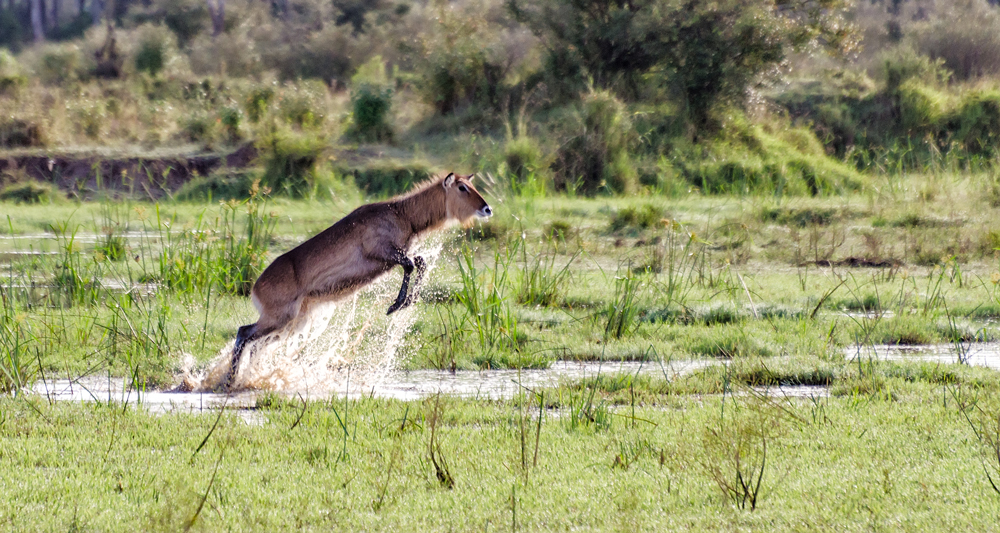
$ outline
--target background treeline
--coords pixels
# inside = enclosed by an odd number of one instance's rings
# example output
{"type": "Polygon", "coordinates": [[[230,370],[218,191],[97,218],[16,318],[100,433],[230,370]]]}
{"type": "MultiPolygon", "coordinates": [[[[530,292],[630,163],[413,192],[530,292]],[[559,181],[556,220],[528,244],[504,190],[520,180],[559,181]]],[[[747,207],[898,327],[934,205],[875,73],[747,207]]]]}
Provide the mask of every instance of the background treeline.
{"type": "MultiPolygon", "coordinates": [[[[251,141],[259,152],[250,171],[224,169],[188,188],[187,194],[236,194],[252,179],[297,195],[334,191],[348,174],[370,194],[392,194],[435,169],[457,165],[498,176],[501,184],[525,195],[561,190],[573,194],[651,192],[678,194],[698,190],[711,193],[826,194],[863,188],[866,172],[989,171],[996,166],[1000,136],[1000,10],[994,1],[844,0],[461,0],[457,1],[363,0],[0,0],[0,149],[71,149],[83,146],[131,147],[144,152],[194,145],[215,151],[251,141]]],[[[6,184],[25,180],[25,170],[9,164],[0,179],[6,184]]]]}

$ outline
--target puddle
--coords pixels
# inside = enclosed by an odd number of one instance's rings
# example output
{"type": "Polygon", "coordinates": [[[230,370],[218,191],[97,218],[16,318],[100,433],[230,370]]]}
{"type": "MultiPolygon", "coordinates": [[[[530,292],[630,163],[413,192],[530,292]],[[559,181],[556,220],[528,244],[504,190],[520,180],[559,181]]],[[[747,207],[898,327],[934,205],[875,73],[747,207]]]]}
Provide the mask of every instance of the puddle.
{"type": "MultiPolygon", "coordinates": [[[[492,399],[511,398],[522,386],[530,389],[557,386],[563,381],[612,374],[633,374],[675,377],[716,363],[711,360],[686,360],[668,363],[610,362],[597,363],[557,362],[547,369],[525,370],[498,370],[449,372],[432,370],[396,371],[390,373],[378,384],[370,388],[354,387],[334,394],[353,398],[368,396],[397,399],[407,401],[420,399],[438,393],[467,398],[492,399]]],[[[138,405],[156,413],[181,412],[195,413],[225,407],[237,411],[249,424],[260,423],[261,417],[251,410],[262,391],[241,392],[230,395],[214,393],[176,393],[161,391],[134,392],[126,389],[123,378],[84,377],[76,380],[61,379],[36,382],[30,391],[52,401],[86,401],[138,405]]],[[[292,398],[300,394],[306,399],[327,398],[325,394],[309,396],[308,391],[282,391],[292,398]]]]}
{"type": "MultiPolygon", "coordinates": [[[[438,393],[465,398],[488,399],[501,399],[513,397],[522,388],[532,389],[558,386],[562,382],[604,375],[629,374],[673,378],[719,363],[714,360],[682,360],[661,364],[657,362],[577,362],[557,361],[548,369],[517,370],[449,371],[423,370],[387,372],[376,385],[353,385],[331,393],[337,396],[354,398],[371,396],[409,401],[421,399],[438,393]]],[[[246,391],[230,395],[207,392],[199,393],[174,393],[162,391],[131,392],[126,389],[123,378],[86,377],[75,380],[52,380],[36,383],[30,390],[37,395],[55,401],[89,401],[139,405],[155,413],[195,413],[222,408],[232,409],[250,425],[263,423],[264,417],[253,409],[260,391],[246,391]]],[[[958,362],[956,346],[949,344],[914,346],[878,345],[862,349],[859,356],[892,361],[926,361],[950,364],[958,362]]],[[[966,346],[966,360],[968,364],[1000,369],[1000,343],[973,343],[966,346]]],[[[782,386],[756,389],[760,393],[779,398],[815,398],[829,396],[829,389],[821,386],[782,386]]],[[[289,397],[301,396],[307,399],[329,398],[330,392],[282,391],[289,397]]],[[[851,360],[859,355],[857,347],[845,348],[845,356],[851,360]]]]}
{"type": "Polygon", "coordinates": [[[845,358],[854,359],[859,356],[863,359],[872,358],[877,360],[900,361],[923,361],[943,363],[959,363],[961,358],[965,363],[975,366],[982,366],[994,369],[1000,369],[1000,343],[991,342],[987,343],[968,343],[963,345],[961,355],[955,344],[917,345],[877,345],[870,347],[849,347],[844,350],[845,358]]]}
{"type": "MultiPolygon", "coordinates": [[[[493,370],[452,372],[431,370],[401,371],[395,372],[370,390],[367,394],[404,400],[414,400],[438,393],[468,398],[494,399],[509,398],[515,395],[520,387],[532,389],[558,386],[561,381],[582,379],[599,375],[622,374],[664,376],[670,378],[715,364],[713,360],[687,360],[661,364],[657,362],[589,362],[585,363],[557,361],[547,369],[521,370],[493,370]]],[[[365,391],[351,391],[350,395],[366,395],[365,391]]]]}
{"type": "Polygon", "coordinates": [[[52,401],[100,402],[141,406],[154,413],[195,413],[223,408],[232,409],[248,424],[255,425],[262,423],[263,417],[251,409],[255,404],[258,392],[246,392],[229,395],[210,393],[173,393],[162,391],[128,391],[123,378],[84,377],[75,380],[57,379],[37,382],[30,389],[34,394],[52,401]]]}
{"type": "Polygon", "coordinates": [[[798,385],[794,386],[781,386],[766,388],[754,388],[758,393],[767,395],[773,398],[817,398],[830,396],[830,390],[828,386],[805,385],[798,385]]]}

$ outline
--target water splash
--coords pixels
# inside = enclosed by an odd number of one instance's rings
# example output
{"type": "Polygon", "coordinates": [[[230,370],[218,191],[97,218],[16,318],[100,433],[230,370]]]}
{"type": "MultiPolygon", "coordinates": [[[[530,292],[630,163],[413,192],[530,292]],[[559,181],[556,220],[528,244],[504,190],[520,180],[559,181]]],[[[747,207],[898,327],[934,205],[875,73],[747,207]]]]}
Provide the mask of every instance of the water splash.
{"type": "MultiPolygon", "coordinates": [[[[337,302],[313,303],[302,310],[297,318],[283,329],[247,345],[233,383],[233,389],[240,390],[248,389],[299,392],[311,395],[323,395],[335,392],[359,392],[376,387],[396,366],[405,336],[416,320],[419,302],[386,317],[386,311],[397,295],[401,280],[401,273],[396,268],[348,298],[337,302]]],[[[199,369],[190,364],[181,372],[182,388],[195,391],[210,391],[216,389],[225,377],[228,370],[233,347],[232,341],[206,366],[199,369]]],[[[427,263],[424,284],[429,278],[443,249],[443,241],[439,238],[420,245],[413,253],[423,257],[427,263]]]]}

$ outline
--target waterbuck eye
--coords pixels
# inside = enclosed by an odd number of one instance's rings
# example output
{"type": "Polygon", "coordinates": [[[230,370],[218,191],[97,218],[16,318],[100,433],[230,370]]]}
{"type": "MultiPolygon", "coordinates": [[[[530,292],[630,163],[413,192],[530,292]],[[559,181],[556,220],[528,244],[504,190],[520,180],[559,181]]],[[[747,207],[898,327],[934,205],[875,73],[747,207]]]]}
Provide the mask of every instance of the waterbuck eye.
{"type": "Polygon", "coordinates": [[[459,185],[458,189],[462,192],[465,193],[469,192],[468,191],[468,188],[464,185],[459,185]]]}

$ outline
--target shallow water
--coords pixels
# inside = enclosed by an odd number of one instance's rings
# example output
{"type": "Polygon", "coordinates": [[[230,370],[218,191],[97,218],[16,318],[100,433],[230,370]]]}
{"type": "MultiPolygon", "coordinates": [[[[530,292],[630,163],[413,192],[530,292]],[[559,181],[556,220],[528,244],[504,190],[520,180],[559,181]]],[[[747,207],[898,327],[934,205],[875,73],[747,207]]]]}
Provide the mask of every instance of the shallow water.
{"type": "MultiPolygon", "coordinates": [[[[351,381],[347,372],[339,388],[322,387],[314,390],[287,388],[280,391],[291,398],[318,399],[334,396],[355,398],[371,396],[411,401],[427,397],[438,393],[466,398],[493,399],[511,398],[521,389],[555,387],[565,382],[605,375],[646,375],[670,379],[719,363],[715,360],[681,360],[664,363],[656,362],[579,362],[557,361],[548,369],[461,371],[454,372],[432,370],[396,371],[382,370],[377,378],[351,381]]],[[[155,413],[178,412],[194,413],[222,408],[233,409],[250,424],[262,423],[263,418],[253,410],[257,399],[265,391],[251,390],[229,394],[206,392],[179,393],[162,391],[129,391],[122,378],[85,377],[74,380],[52,380],[36,383],[30,391],[52,401],[89,401],[139,405],[155,413]]],[[[857,357],[901,361],[928,361],[948,364],[958,362],[956,346],[949,344],[915,346],[877,345],[860,349],[853,347],[845,348],[845,355],[849,360],[857,357]]],[[[1000,369],[1000,343],[972,343],[965,346],[965,356],[968,364],[1000,369]]],[[[755,390],[773,397],[810,398],[829,396],[829,388],[812,386],[786,386],[755,390]]]]}
{"type": "MultiPolygon", "coordinates": [[[[333,391],[333,395],[353,397],[371,396],[409,401],[439,393],[468,398],[493,399],[511,398],[522,388],[531,389],[556,386],[565,381],[612,374],[620,374],[665,376],[669,379],[716,363],[710,360],[687,360],[669,363],[609,362],[598,363],[556,362],[549,369],[465,371],[456,372],[427,370],[389,372],[375,385],[346,383],[340,391],[333,391]]],[[[252,390],[228,394],[208,392],[179,393],[160,391],[129,391],[122,378],[85,377],[75,380],[60,379],[37,382],[31,389],[33,393],[53,401],[87,401],[139,405],[155,413],[176,412],[197,412],[223,408],[245,411],[254,407],[258,396],[266,392],[252,390]]],[[[293,398],[300,396],[304,399],[329,398],[330,392],[313,393],[303,390],[283,390],[283,394],[293,398]]],[[[253,416],[243,413],[249,422],[253,416]]]]}
{"type": "Polygon", "coordinates": [[[1000,369],[1000,343],[994,342],[985,343],[965,343],[960,350],[953,344],[919,345],[878,345],[863,347],[850,347],[844,349],[845,357],[852,359],[860,357],[864,360],[869,359],[895,361],[922,361],[944,363],[957,363],[962,362],[974,366],[982,366],[995,369],[1000,369]]]}

